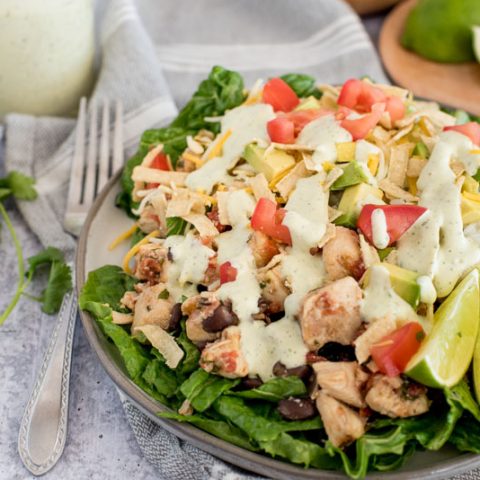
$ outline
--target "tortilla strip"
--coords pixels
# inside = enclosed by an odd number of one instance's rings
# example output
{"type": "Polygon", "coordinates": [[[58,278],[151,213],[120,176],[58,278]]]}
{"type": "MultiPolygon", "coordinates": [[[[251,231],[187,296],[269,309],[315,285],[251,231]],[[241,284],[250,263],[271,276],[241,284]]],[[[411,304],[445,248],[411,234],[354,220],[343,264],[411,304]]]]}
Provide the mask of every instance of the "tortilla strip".
{"type": "Polygon", "coordinates": [[[122,313],[120,312],[112,311],[112,323],[119,325],[123,325],[130,324],[133,322],[133,314],[122,313]]]}
{"type": "Polygon", "coordinates": [[[173,337],[166,332],[158,325],[143,325],[135,328],[136,331],[142,332],[151,344],[155,348],[162,354],[165,359],[165,363],[171,368],[176,368],[183,357],[184,353],[173,337]]]}
{"type": "Polygon", "coordinates": [[[168,185],[172,183],[178,186],[184,186],[186,178],[189,174],[185,172],[167,171],[140,166],[138,166],[133,169],[132,178],[133,182],[137,182],[156,183],[168,185]]]}
{"type": "Polygon", "coordinates": [[[289,195],[294,189],[299,179],[309,176],[309,173],[305,165],[304,161],[297,164],[287,175],[276,184],[276,189],[284,199],[288,199],[289,195]]]}
{"type": "Polygon", "coordinates": [[[201,197],[188,189],[178,189],[175,190],[171,200],[168,202],[166,212],[166,217],[183,217],[193,211],[204,214],[204,206],[201,197]]]}
{"type": "Polygon", "coordinates": [[[379,187],[385,192],[386,196],[390,199],[401,199],[410,202],[415,202],[419,200],[418,197],[413,195],[394,184],[387,179],[384,179],[379,182],[379,187]]]}
{"type": "Polygon", "coordinates": [[[266,198],[270,200],[275,201],[275,196],[271,190],[270,190],[268,182],[264,174],[260,173],[254,177],[248,179],[248,183],[252,189],[254,195],[257,202],[261,198],[266,198]]]}
{"type": "Polygon", "coordinates": [[[367,269],[371,266],[380,263],[380,258],[376,249],[367,242],[364,237],[363,234],[359,234],[359,238],[360,248],[365,269],[367,269]]]}
{"type": "Polygon", "coordinates": [[[335,219],[339,218],[342,214],[340,211],[330,206],[328,206],[328,218],[329,222],[334,222],[335,219]]]}
{"type": "Polygon", "coordinates": [[[211,220],[203,214],[195,213],[190,213],[190,214],[182,216],[182,218],[193,225],[198,231],[201,237],[205,238],[212,237],[219,235],[218,231],[211,220]]]}
{"type": "Polygon", "coordinates": [[[406,173],[408,177],[418,177],[423,169],[427,163],[427,162],[428,161],[421,157],[417,156],[414,156],[409,159],[408,164],[407,172],[406,173]]]}
{"type": "Polygon", "coordinates": [[[229,191],[217,191],[215,195],[217,200],[217,204],[219,220],[222,225],[230,225],[230,220],[228,210],[228,205],[229,191]]]}
{"type": "Polygon", "coordinates": [[[387,178],[390,182],[401,187],[403,187],[405,183],[407,170],[409,161],[409,155],[411,150],[412,144],[406,143],[391,148],[389,163],[388,173],[387,178]]]}
{"type": "Polygon", "coordinates": [[[145,156],[141,163],[142,166],[146,167],[150,167],[150,166],[157,155],[163,151],[163,144],[159,144],[150,150],[145,156]]]}

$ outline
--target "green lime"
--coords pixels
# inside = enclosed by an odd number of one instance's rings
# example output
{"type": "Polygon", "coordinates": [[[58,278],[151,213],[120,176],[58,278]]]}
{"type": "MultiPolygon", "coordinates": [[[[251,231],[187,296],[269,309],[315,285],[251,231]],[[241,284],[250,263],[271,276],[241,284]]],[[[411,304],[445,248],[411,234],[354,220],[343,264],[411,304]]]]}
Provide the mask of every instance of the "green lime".
{"type": "Polygon", "coordinates": [[[434,324],[432,330],[423,342],[419,350],[407,365],[406,374],[410,377],[427,386],[440,388],[454,386],[463,378],[472,360],[480,321],[480,299],[479,276],[478,270],[474,269],[465,277],[436,311],[434,317],[434,324]]]}
{"type": "Polygon", "coordinates": [[[480,61],[480,26],[474,26],[472,27],[473,37],[473,50],[476,58],[479,63],[480,61]]]}
{"type": "Polygon", "coordinates": [[[475,57],[472,45],[472,25],[480,25],[480,0],[420,0],[409,14],[401,41],[403,46],[430,60],[441,62],[452,63],[468,61],[474,61],[475,57]]]}

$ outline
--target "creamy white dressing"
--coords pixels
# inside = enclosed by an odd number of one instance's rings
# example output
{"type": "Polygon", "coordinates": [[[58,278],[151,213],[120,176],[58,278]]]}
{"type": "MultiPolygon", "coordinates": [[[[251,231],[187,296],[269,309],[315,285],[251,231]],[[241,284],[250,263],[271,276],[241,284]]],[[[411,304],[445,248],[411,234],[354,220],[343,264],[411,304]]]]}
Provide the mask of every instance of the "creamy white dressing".
{"type": "Polygon", "coordinates": [[[378,249],[383,249],[387,247],[390,242],[390,238],[387,229],[387,223],[385,214],[382,209],[376,208],[378,209],[373,210],[371,216],[372,231],[373,241],[374,246],[378,249]]]}
{"type": "Polygon", "coordinates": [[[455,144],[456,153],[455,151],[456,160],[462,163],[467,173],[472,176],[475,174],[480,167],[480,155],[479,150],[473,143],[469,137],[456,131],[447,131],[442,134],[442,138],[449,142],[455,144]]]}
{"type": "Polygon", "coordinates": [[[297,138],[296,143],[300,145],[304,145],[315,149],[311,159],[311,164],[307,166],[317,171],[322,171],[324,162],[336,163],[337,155],[336,143],[347,142],[352,141],[352,136],[347,130],[343,129],[335,119],[333,115],[327,115],[311,122],[306,125],[297,138]]]}
{"type": "Polygon", "coordinates": [[[385,174],[385,164],[383,151],[375,145],[367,141],[363,140],[357,140],[355,148],[355,161],[361,166],[363,171],[368,179],[368,183],[372,185],[377,186],[377,179],[370,171],[368,167],[369,155],[378,155],[379,159],[379,164],[378,168],[377,177],[380,179],[384,178],[385,174]]]}
{"type": "Polygon", "coordinates": [[[420,194],[419,205],[426,207],[428,211],[418,219],[415,223],[398,241],[398,262],[401,266],[432,278],[438,297],[442,298],[450,293],[461,276],[468,268],[480,262],[480,247],[475,241],[464,234],[461,212],[461,199],[460,188],[455,183],[455,176],[450,167],[450,162],[454,160],[461,161],[465,160],[466,136],[449,131],[441,133],[428,162],[420,174],[417,184],[420,194]]]}
{"type": "Polygon", "coordinates": [[[221,156],[216,157],[208,161],[200,168],[192,172],[186,179],[186,185],[193,190],[200,188],[210,192],[213,186],[217,183],[222,182],[227,183],[229,179],[227,170],[235,165],[242,154],[246,146],[256,140],[268,142],[269,138],[266,127],[267,122],[276,117],[271,106],[266,104],[257,104],[255,105],[244,105],[233,109],[225,114],[221,121],[221,132],[220,136],[230,130],[232,132],[223,145],[221,156]]]}
{"type": "Polygon", "coordinates": [[[175,235],[166,238],[164,243],[165,247],[169,248],[173,261],[169,262],[167,273],[168,282],[166,287],[176,302],[181,299],[182,295],[191,296],[196,295],[196,284],[201,283],[208,267],[210,258],[214,256],[215,252],[201,243],[191,232],[185,236],[175,235]]]}
{"type": "Polygon", "coordinates": [[[361,313],[363,320],[370,323],[380,319],[390,318],[397,322],[397,328],[411,321],[418,321],[418,316],[410,304],[401,298],[393,289],[391,285],[389,271],[381,265],[373,265],[370,270],[369,284],[364,290],[364,297],[361,304],[361,313]]]}
{"type": "Polygon", "coordinates": [[[437,297],[437,293],[434,286],[431,277],[424,275],[422,275],[417,278],[417,283],[420,287],[420,298],[421,302],[428,304],[432,304],[436,301],[437,297]]]}

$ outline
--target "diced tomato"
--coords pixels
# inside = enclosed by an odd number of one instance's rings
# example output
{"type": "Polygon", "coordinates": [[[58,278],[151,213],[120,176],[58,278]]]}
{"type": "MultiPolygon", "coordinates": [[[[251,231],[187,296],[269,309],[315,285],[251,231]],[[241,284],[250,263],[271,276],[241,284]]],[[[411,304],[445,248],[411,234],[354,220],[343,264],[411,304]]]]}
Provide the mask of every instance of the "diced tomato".
{"type": "MultiPolygon", "coordinates": [[[[166,154],[162,152],[155,157],[149,167],[150,168],[151,168],[168,171],[170,168],[168,158],[166,154]]],[[[157,187],[161,184],[151,182],[146,184],[146,189],[158,188],[157,187]]]]}
{"type": "Polygon", "coordinates": [[[280,143],[285,144],[289,144],[294,143],[295,139],[295,135],[294,130],[295,127],[293,121],[285,117],[277,117],[267,123],[267,131],[272,142],[280,143]]]}
{"type": "Polygon", "coordinates": [[[233,266],[232,266],[231,262],[227,261],[220,265],[219,270],[220,283],[222,284],[235,281],[237,277],[237,269],[233,266]]]}
{"type": "Polygon", "coordinates": [[[294,123],[294,132],[296,136],[301,132],[306,125],[316,119],[329,114],[333,114],[333,110],[323,109],[308,109],[304,110],[301,110],[289,112],[284,116],[294,123]]]}
{"type": "Polygon", "coordinates": [[[388,245],[395,243],[416,221],[427,209],[417,205],[381,205],[367,204],[362,209],[357,222],[357,226],[369,241],[373,244],[372,222],[371,218],[374,210],[379,209],[383,210],[386,218],[387,230],[390,240],[388,245]]]}
{"type": "Polygon", "coordinates": [[[356,79],[349,79],[344,84],[342,88],[337,101],[338,105],[347,107],[355,110],[359,112],[370,112],[374,104],[386,101],[386,94],[380,89],[363,81],[356,79]]]}
{"type": "Polygon", "coordinates": [[[251,225],[254,230],[260,231],[273,238],[285,244],[291,245],[291,237],[289,229],[281,223],[286,213],[284,209],[277,209],[277,204],[273,201],[266,198],[260,198],[256,206],[251,219],[251,225]]]}
{"type": "Polygon", "coordinates": [[[420,324],[416,322],[410,322],[385,337],[379,342],[371,347],[370,352],[373,359],[381,372],[392,377],[398,375],[404,371],[409,361],[418,350],[425,335],[423,330],[420,324]]]}
{"type": "Polygon", "coordinates": [[[480,124],[476,122],[469,122],[462,125],[449,126],[444,128],[444,131],[450,131],[448,130],[456,131],[469,137],[475,145],[480,145],[480,124]]]}
{"type": "Polygon", "coordinates": [[[290,86],[283,80],[279,78],[271,78],[265,85],[263,91],[263,101],[273,107],[274,111],[278,111],[289,112],[295,108],[299,103],[299,98],[290,86]]]}
{"type": "MultiPolygon", "coordinates": [[[[341,122],[341,126],[348,131],[349,131],[353,138],[353,140],[357,140],[365,138],[372,129],[376,126],[385,110],[385,104],[381,103],[373,105],[371,113],[364,114],[359,118],[354,119],[344,118],[341,122]]],[[[339,115],[343,115],[341,111],[339,115]]]]}
{"type": "Polygon", "coordinates": [[[406,112],[406,108],[404,103],[400,97],[392,95],[386,99],[386,105],[385,110],[389,113],[391,121],[394,122],[403,118],[406,112]]]}

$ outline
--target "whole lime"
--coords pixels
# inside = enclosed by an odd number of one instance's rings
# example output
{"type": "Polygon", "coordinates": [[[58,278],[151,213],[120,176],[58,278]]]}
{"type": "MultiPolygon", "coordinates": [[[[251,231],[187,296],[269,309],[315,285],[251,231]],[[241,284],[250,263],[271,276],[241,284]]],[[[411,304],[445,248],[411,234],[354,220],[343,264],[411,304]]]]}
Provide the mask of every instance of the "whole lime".
{"type": "Polygon", "coordinates": [[[441,62],[452,63],[470,61],[474,61],[472,25],[480,25],[480,0],[419,0],[418,4],[410,12],[401,41],[403,46],[430,60],[441,62]]]}

